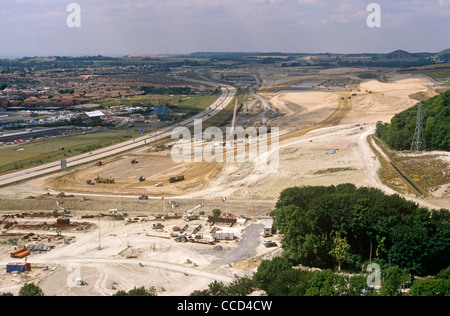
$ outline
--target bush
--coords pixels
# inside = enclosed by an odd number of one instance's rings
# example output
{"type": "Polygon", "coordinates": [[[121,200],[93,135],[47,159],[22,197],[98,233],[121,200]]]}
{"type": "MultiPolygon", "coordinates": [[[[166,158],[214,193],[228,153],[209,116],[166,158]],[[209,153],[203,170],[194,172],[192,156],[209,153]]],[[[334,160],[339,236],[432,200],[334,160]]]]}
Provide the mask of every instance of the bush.
{"type": "Polygon", "coordinates": [[[112,296],[131,296],[138,297],[153,296],[157,296],[156,288],[154,287],[147,289],[144,287],[136,288],[135,286],[135,288],[129,291],[130,292],[123,291],[119,291],[115,294],[112,296]]]}
{"type": "Polygon", "coordinates": [[[409,295],[414,296],[450,296],[450,279],[418,279],[420,280],[415,280],[410,290],[409,295]]]}
{"type": "Polygon", "coordinates": [[[33,284],[26,284],[20,289],[19,294],[19,296],[28,297],[40,297],[45,296],[44,292],[37,286],[33,284]]]}
{"type": "Polygon", "coordinates": [[[221,282],[215,281],[208,285],[208,289],[200,291],[195,291],[189,296],[200,296],[204,297],[215,296],[247,296],[255,290],[255,283],[252,278],[245,277],[241,277],[231,283],[227,285],[221,282]]]}

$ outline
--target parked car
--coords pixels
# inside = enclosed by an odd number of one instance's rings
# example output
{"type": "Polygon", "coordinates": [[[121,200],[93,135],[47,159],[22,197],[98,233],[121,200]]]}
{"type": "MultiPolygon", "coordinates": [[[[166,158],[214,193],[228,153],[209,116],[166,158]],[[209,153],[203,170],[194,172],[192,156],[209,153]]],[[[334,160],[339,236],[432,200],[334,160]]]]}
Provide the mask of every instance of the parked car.
{"type": "Polygon", "coordinates": [[[272,241],[264,241],[264,243],[262,244],[264,244],[266,248],[275,247],[279,246],[277,245],[278,244],[272,241]]]}

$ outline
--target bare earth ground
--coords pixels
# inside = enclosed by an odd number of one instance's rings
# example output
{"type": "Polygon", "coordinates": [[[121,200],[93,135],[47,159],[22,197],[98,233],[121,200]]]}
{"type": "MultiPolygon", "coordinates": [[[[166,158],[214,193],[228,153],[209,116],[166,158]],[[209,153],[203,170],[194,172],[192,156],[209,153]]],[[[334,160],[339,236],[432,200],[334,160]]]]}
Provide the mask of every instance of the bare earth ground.
{"type": "MultiPolygon", "coordinates": [[[[194,244],[178,244],[173,240],[153,236],[168,237],[173,225],[185,225],[183,220],[164,221],[164,232],[157,232],[151,228],[155,222],[140,222],[126,225],[124,221],[101,220],[101,250],[97,250],[99,243],[98,226],[86,232],[62,232],[77,237],[70,245],[61,244],[46,254],[32,255],[28,261],[39,267],[50,267],[49,272],[36,268],[28,277],[37,280],[47,295],[110,295],[119,290],[128,290],[136,286],[155,286],[161,295],[189,295],[192,291],[204,289],[214,280],[226,282],[233,280],[233,275],[252,274],[262,258],[269,257],[279,252],[280,248],[265,248],[262,244],[262,227],[265,215],[272,210],[281,191],[290,186],[339,184],[349,182],[359,186],[378,187],[390,195],[396,192],[379,181],[378,172],[380,163],[367,142],[367,137],[374,133],[376,121],[389,121],[393,115],[410,107],[417,103],[408,96],[423,91],[431,96],[435,94],[431,81],[423,77],[408,77],[391,74],[389,83],[367,80],[343,90],[323,90],[300,92],[266,92],[261,94],[268,102],[262,107],[258,100],[252,101],[246,111],[260,117],[270,111],[279,115],[270,116],[268,124],[281,128],[278,172],[274,174],[261,173],[255,163],[174,163],[166,152],[154,153],[145,148],[109,160],[101,167],[93,165],[0,189],[0,204],[5,213],[21,212],[25,209],[37,211],[57,209],[55,195],[62,191],[76,196],[62,200],[62,207],[72,210],[76,216],[84,214],[106,213],[113,208],[126,211],[131,217],[166,212],[183,212],[202,202],[207,215],[216,207],[225,212],[253,217],[247,226],[221,227],[226,232],[234,232],[240,242],[221,242],[222,250],[217,252],[212,245],[194,244]],[[66,280],[73,272],[66,269],[71,264],[80,267],[82,278],[89,284],[82,287],[69,287],[66,280]],[[117,184],[88,186],[85,181],[97,177],[113,177],[117,184]],[[184,175],[187,180],[176,184],[169,184],[168,177],[184,175]],[[150,195],[150,201],[137,201],[140,194],[150,195]],[[171,211],[169,200],[179,203],[179,207],[171,211]],[[141,183],[136,179],[142,175],[148,179],[141,183]],[[135,158],[139,161],[139,165],[131,165],[130,161],[135,158]],[[164,187],[155,187],[158,182],[164,182],[164,187]],[[87,201],[81,202],[80,197],[87,197],[87,201]],[[221,202],[222,197],[227,197],[227,202],[221,202]],[[335,150],[335,154],[326,154],[331,150],[335,150]]],[[[421,200],[412,195],[405,196],[425,206],[435,208],[448,207],[450,200],[447,185],[435,190],[431,196],[421,200]]],[[[0,292],[10,291],[16,293],[25,280],[21,276],[1,275],[0,292]]],[[[354,69],[326,70],[320,74],[324,79],[333,76],[353,76],[354,69]]],[[[0,247],[0,262],[4,264],[14,260],[8,257],[12,247],[4,245],[0,247]]],[[[201,231],[206,236],[210,233],[204,219],[189,224],[191,228],[201,224],[205,226],[201,231]]],[[[442,153],[442,160],[450,159],[448,153],[442,153]]],[[[93,225],[98,225],[97,220],[91,220],[93,225]]]]}

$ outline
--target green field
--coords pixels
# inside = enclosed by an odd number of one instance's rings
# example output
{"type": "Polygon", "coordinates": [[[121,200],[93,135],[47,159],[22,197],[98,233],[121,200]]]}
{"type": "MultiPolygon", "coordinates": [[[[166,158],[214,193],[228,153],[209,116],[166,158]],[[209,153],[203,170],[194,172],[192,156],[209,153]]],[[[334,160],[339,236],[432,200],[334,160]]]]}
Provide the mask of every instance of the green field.
{"type": "MultiPolygon", "coordinates": [[[[7,148],[0,148],[0,174],[3,174],[44,164],[68,158],[123,142],[139,136],[138,132],[124,128],[91,133],[84,135],[77,135],[54,138],[7,148]]],[[[170,105],[175,112],[185,114],[188,116],[193,115],[208,107],[219,98],[219,94],[205,94],[188,96],[148,95],[117,99],[106,99],[99,102],[107,107],[120,105],[133,106],[141,106],[170,105]]],[[[215,119],[214,124],[224,120],[230,115],[231,105],[215,119]]]]}
{"type": "Polygon", "coordinates": [[[117,130],[110,130],[91,133],[84,135],[77,135],[53,138],[40,141],[33,143],[29,143],[17,146],[0,149],[0,174],[2,174],[56,161],[78,155],[98,149],[110,146],[139,136],[134,130],[119,129],[117,130]],[[64,151],[59,149],[64,147],[64,151]]]}
{"type": "Polygon", "coordinates": [[[114,99],[107,99],[97,102],[108,108],[115,106],[122,106],[120,105],[139,107],[168,106],[174,111],[178,113],[187,114],[194,112],[198,112],[205,109],[213,103],[219,98],[220,94],[215,94],[203,93],[205,94],[187,95],[142,95],[124,98],[114,99]]]}

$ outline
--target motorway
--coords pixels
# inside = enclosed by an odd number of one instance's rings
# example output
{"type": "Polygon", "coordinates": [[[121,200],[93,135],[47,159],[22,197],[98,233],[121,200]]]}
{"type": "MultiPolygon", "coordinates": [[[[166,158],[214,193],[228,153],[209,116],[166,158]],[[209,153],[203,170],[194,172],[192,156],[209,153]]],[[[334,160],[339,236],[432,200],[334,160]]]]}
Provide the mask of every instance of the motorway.
{"type": "MultiPolygon", "coordinates": [[[[67,159],[67,168],[69,168],[95,162],[111,156],[126,152],[163,138],[171,137],[173,129],[177,127],[185,127],[189,128],[194,126],[194,120],[201,119],[205,121],[215,116],[228,106],[233,99],[236,93],[236,89],[228,85],[220,85],[223,94],[210,106],[205,110],[198,114],[174,126],[167,127],[157,132],[112,146],[94,151],[67,159]]],[[[61,171],[61,162],[55,162],[0,176],[0,186],[6,186],[18,182],[46,175],[54,172],[61,171]]]]}

